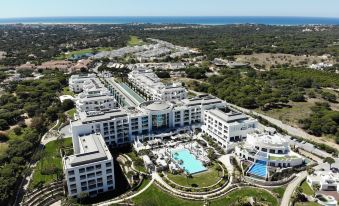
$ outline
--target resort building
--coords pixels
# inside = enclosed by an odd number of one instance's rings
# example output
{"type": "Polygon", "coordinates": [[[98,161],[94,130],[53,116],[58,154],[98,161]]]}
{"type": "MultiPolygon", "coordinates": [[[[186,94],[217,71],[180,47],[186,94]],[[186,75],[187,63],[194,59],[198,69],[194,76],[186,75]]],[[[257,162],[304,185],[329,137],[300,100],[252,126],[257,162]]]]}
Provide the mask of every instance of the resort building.
{"type": "Polygon", "coordinates": [[[316,171],[312,174],[307,176],[307,182],[312,188],[314,185],[318,185],[320,186],[319,189],[321,191],[335,191],[339,192],[339,173],[335,173],[330,170],[327,170],[323,171],[316,171]]]}
{"type": "Polygon", "coordinates": [[[82,92],[83,90],[83,86],[86,81],[91,79],[96,78],[95,74],[83,74],[81,75],[72,75],[69,80],[69,89],[74,92],[77,93],[82,92]]]}
{"type": "Polygon", "coordinates": [[[117,108],[118,108],[118,104],[114,98],[107,89],[97,89],[99,90],[85,91],[76,96],[75,100],[76,106],[77,111],[82,112],[90,111],[111,110],[117,108]]]}
{"type": "Polygon", "coordinates": [[[257,130],[248,134],[245,142],[238,144],[235,149],[235,154],[242,159],[253,163],[249,169],[247,174],[258,177],[264,178],[268,177],[267,167],[274,167],[285,168],[298,166],[304,164],[304,158],[290,149],[287,138],[284,136],[274,131],[261,131],[257,130]]]}
{"type": "Polygon", "coordinates": [[[200,127],[203,123],[202,115],[204,111],[213,108],[221,108],[225,107],[225,103],[221,100],[211,96],[207,95],[191,99],[187,99],[180,101],[173,102],[165,101],[150,101],[142,103],[137,107],[115,109],[115,110],[78,112],[75,116],[76,120],[71,122],[72,136],[78,136],[99,131],[107,144],[115,146],[121,144],[129,143],[136,139],[141,140],[159,137],[169,136],[185,128],[200,127]]]}
{"type": "Polygon", "coordinates": [[[257,128],[258,124],[257,120],[246,115],[240,112],[235,110],[227,107],[220,109],[213,109],[204,111],[204,124],[201,128],[204,133],[210,136],[222,147],[227,151],[234,149],[234,142],[242,141],[246,137],[248,133],[253,132],[257,128]]]}
{"type": "Polygon", "coordinates": [[[79,197],[81,193],[86,193],[90,196],[95,196],[100,193],[115,189],[114,166],[113,159],[101,135],[102,134],[92,134],[81,136],[73,136],[73,145],[74,155],[63,157],[63,166],[65,177],[67,181],[67,187],[69,196],[75,197],[79,197]]]}
{"type": "Polygon", "coordinates": [[[143,69],[139,69],[133,71],[129,73],[128,78],[131,83],[142,92],[144,93],[152,99],[155,100],[162,100],[166,101],[177,100],[181,100],[187,98],[187,90],[183,87],[181,83],[177,83],[167,84],[166,85],[160,81],[160,79],[152,70],[148,69],[147,70],[143,69]]]}

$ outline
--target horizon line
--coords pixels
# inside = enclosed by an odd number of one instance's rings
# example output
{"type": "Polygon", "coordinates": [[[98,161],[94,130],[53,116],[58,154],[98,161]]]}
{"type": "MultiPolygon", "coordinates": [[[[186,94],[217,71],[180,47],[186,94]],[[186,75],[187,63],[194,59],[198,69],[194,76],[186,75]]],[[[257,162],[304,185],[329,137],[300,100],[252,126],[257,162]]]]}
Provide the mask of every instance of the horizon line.
{"type": "Polygon", "coordinates": [[[202,16],[194,15],[187,16],[173,15],[154,15],[149,16],[145,15],[139,15],[113,16],[101,16],[99,15],[93,16],[89,15],[91,16],[37,16],[9,17],[0,17],[0,19],[20,19],[39,18],[94,18],[113,17],[146,17],[150,18],[169,17],[181,17],[179,18],[188,17],[244,17],[269,18],[318,18],[335,19],[339,19],[339,15],[338,17],[316,16],[292,16],[294,15],[288,16],[263,16],[243,15],[231,15],[227,16],[219,15],[200,15],[202,16]]]}

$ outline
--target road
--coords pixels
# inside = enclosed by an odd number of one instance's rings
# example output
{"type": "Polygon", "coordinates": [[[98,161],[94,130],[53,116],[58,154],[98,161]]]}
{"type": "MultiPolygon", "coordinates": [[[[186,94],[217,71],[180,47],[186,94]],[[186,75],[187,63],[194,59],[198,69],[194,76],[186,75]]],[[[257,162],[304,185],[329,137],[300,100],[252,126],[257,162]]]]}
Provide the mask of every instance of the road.
{"type": "Polygon", "coordinates": [[[307,171],[303,171],[303,172],[298,173],[296,178],[291,182],[288,185],[286,189],[283,197],[281,202],[281,206],[288,206],[291,198],[294,191],[301,183],[307,176],[307,171]]]}
{"type": "Polygon", "coordinates": [[[296,128],[286,124],[279,120],[273,118],[256,112],[252,110],[246,109],[233,104],[227,103],[231,106],[245,113],[249,114],[253,114],[257,116],[259,116],[273,124],[277,126],[286,131],[291,135],[296,136],[309,140],[313,141],[320,144],[324,144],[336,149],[339,150],[339,145],[333,142],[327,141],[326,142],[321,139],[318,137],[309,134],[303,130],[299,128],[296,128]]]}

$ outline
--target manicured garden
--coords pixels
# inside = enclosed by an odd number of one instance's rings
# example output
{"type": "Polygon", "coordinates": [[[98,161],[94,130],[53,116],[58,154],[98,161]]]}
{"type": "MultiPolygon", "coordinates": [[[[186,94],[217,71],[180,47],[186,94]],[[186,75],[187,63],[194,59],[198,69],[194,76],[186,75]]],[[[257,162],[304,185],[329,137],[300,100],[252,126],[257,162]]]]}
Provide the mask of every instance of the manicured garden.
{"type": "Polygon", "coordinates": [[[125,154],[127,155],[132,159],[134,167],[135,167],[135,169],[141,172],[145,172],[146,174],[146,168],[145,170],[144,164],[142,159],[136,155],[134,151],[130,152],[125,154]]]}
{"type": "MultiPolygon", "coordinates": [[[[189,187],[206,187],[211,186],[215,184],[221,179],[223,174],[222,171],[221,167],[217,164],[215,164],[206,171],[204,172],[189,176],[188,176],[184,173],[179,174],[175,174],[167,173],[167,177],[174,182],[182,186],[189,187]],[[219,167],[219,172],[218,170],[219,167]]],[[[224,172],[227,173],[227,171],[224,172]]]]}
{"type": "Polygon", "coordinates": [[[32,180],[30,184],[30,188],[35,188],[52,182],[56,180],[62,176],[62,160],[60,156],[59,149],[63,147],[64,148],[71,147],[72,145],[72,140],[71,138],[67,138],[62,141],[57,140],[50,142],[45,145],[45,149],[39,154],[40,158],[39,162],[36,165],[36,167],[34,171],[32,180]]]}

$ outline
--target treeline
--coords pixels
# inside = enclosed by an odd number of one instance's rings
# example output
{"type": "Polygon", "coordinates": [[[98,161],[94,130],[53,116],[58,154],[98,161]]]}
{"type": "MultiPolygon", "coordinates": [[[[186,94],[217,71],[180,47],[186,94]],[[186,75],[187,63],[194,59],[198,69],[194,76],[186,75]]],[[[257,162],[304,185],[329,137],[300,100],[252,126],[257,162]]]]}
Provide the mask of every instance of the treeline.
{"type": "Polygon", "coordinates": [[[78,50],[87,48],[104,47],[110,47],[117,48],[125,46],[129,36],[122,27],[112,28],[112,25],[36,25],[32,26],[28,25],[0,25],[0,51],[6,52],[6,58],[0,59],[0,65],[9,66],[13,66],[23,64],[29,61],[32,63],[39,64],[44,61],[48,61],[64,52],[78,50]]]}
{"type": "Polygon", "coordinates": [[[259,72],[249,68],[245,68],[243,69],[222,69],[219,73],[221,75],[214,75],[208,78],[202,84],[195,80],[192,85],[193,89],[202,92],[210,93],[231,103],[250,109],[261,108],[262,110],[266,110],[283,106],[290,101],[299,102],[305,101],[306,92],[312,88],[316,91],[320,88],[324,86],[339,87],[339,79],[338,75],[311,70],[309,74],[305,69],[280,69],[264,72],[259,72]]]}
{"type": "MultiPolygon", "coordinates": [[[[165,40],[175,44],[198,48],[211,59],[215,57],[226,57],[239,54],[266,53],[282,53],[300,55],[308,54],[313,55],[330,54],[337,57],[339,53],[338,47],[335,43],[339,34],[339,26],[324,26],[323,31],[311,32],[302,32],[305,27],[297,26],[284,26],[262,25],[222,25],[220,26],[205,26],[198,28],[194,28],[188,27],[183,29],[169,30],[144,30],[136,31],[135,35],[137,35],[142,38],[150,37],[165,40]]],[[[155,27],[153,24],[149,27],[155,27]]]]}
{"type": "Polygon", "coordinates": [[[16,125],[12,132],[17,136],[10,136],[4,132],[0,133],[1,137],[0,139],[1,143],[7,144],[8,148],[5,153],[0,156],[0,205],[9,205],[15,196],[16,192],[21,181],[24,173],[27,169],[27,165],[30,161],[35,150],[39,145],[41,136],[46,132],[51,124],[59,118],[65,118],[63,113],[73,107],[73,102],[67,101],[61,104],[57,94],[62,91],[63,87],[67,84],[67,77],[63,74],[56,71],[44,73],[44,77],[38,80],[34,80],[18,82],[14,82],[8,86],[6,94],[0,97],[0,114],[1,130],[8,129],[9,125],[16,125]],[[31,120],[30,126],[25,124],[23,116],[26,113],[31,120]]]}
{"type": "Polygon", "coordinates": [[[335,135],[337,143],[339,143],[339,112],[331,110],[331,109],[328,103],[316,103],[316,106],[312,107],[312,112],[313,112],[310,117],[299,121],[302,125],[303,129],[304,129],[317,136],[326,135],[335,135]]]}

